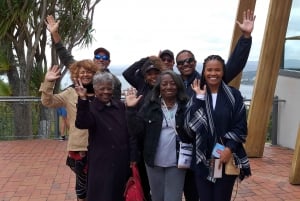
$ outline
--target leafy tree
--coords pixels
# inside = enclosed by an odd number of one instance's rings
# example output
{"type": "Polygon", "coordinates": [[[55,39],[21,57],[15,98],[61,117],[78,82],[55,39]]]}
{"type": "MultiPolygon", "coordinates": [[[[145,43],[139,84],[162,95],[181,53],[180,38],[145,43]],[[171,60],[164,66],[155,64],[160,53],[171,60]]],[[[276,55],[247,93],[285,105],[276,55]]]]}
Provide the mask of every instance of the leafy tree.
{"type": "Polygon", "coordinates": [[[9,96],[11,93],[10,89],[7,83],[6,83],[2,80],[0,80],[0,96],[9,96]]]}
{"type": "MultiPolygon", "coordinates": [[[[38,87],[48,66],[48,62],[46,56],[46,48],[49,43],[49,34],[46,29],[44,22],[46,16],[51,14],[60,19],[60,34],[70,52],[74,46],[81,45],[89,45],[92,41],[92,24],[95,7],[101,0],[44,0],[4,0],[0,2],[0,49],[3,50],[0,54],[0,74],[2,69],[6,69],[10,88],[13,96],[28,96],[33,94],[37,94],[38,87]],[[31,93],[31,89],[35,89],[34,93],[31,93]]],[[[32,134],[31,119],[31,110],[30,105],[24,104],[13,104],[14,113],[15,133],[26,136],[32,134]]],[[[57,64],[58,60],[54,50],[52,48],[51,53],[51,64],[57,64]]],[[[66,72],[65,67],[62,72],[63,76],[66,72]]]]}

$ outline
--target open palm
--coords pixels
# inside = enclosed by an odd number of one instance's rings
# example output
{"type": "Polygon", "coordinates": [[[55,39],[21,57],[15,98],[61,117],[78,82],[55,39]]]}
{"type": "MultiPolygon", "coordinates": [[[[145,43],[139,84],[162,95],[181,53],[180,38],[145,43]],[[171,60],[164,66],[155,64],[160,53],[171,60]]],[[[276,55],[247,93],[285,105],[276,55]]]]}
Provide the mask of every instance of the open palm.
{"type": "Polygon", "coordinates": [[[55,80],[56,80],[61,77],[61,69],[56,65],[53,66],[53,67],[48,70],[45,76],[45,80],[51,82],[55,80]]]}
{"type": "Polygon", "coordinates": [[[142,95],[139,95],[137,98],[137,92],[135,88],[131,88],[129,89],[128,89],[125,95],[125,98],[126,106],[131,107],[132,107],[136,106],[140,99],[141,99],[142,95]]]}
{"type": "Polygon", "coordinates": [[[254,22],[256,17],[253,13],[253,11],[248,10],[243,12],[243,22],[241,23],[238,21],[236,22],[239,26],[242,32],[249,33],[251,33],[253,31],[254,27],[254,22]]]}
{"type": "Polygon", "coordinates": [[[54,17],[52,15],[48,15],[45,21],[46,26],[50,33],[53,33],[58,31],[59,23],[60,23],[59,19],[58,21],[55,21],[54,17]]]}

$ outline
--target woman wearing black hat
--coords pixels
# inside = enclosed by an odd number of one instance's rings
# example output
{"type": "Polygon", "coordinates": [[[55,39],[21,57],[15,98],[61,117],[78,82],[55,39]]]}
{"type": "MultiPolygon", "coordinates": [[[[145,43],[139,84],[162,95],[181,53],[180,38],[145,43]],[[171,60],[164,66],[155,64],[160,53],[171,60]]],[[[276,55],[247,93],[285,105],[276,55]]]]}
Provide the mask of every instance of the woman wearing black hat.
{"type": "MultiPolygon", "coordinates": [[[[140,61],[136,62],[124,71],[123,74],[124,78],[134,87],[137,89],[137,96],[142,95],[141,100],[137,104],[136,108],[140,108],[144,101],[144,99],[147,95],[152,89],[155,84],[160,73],[164,65],[160,59],[155,56],[150,56],[152,57],[147,57],[140,60],[140,61]]],[[[137,163],[141,178],[144,194],[147,201],[151,201],[150,189],[147,175],[143,157],[142,153],[143,147],[143,139],[138,139],[137,147],[139,154],[139,159],[137,163]]]]}

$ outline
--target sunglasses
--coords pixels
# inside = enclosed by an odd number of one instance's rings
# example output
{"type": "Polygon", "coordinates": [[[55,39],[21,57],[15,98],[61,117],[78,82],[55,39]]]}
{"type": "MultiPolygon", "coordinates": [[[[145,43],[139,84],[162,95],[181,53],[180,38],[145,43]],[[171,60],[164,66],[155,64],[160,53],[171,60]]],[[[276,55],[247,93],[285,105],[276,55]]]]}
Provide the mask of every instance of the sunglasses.
{"type": "Polygon", "coordinates": [[[106,55],[95,55],[95,57],[94,57],[96,60],[100,60],[101,59],[105,61],[108,61],[109,59],[110,58],[106,55]]]}
{"type": "Polygon", "coordinates": [[[162,61],[165,62],[171,63],[173,60],[169,58],[162,58],[162,61]]]}
{"type": "Polygon", "coordinates": [[[177,65],[180,66],[185,64],[186,63],[190,64],[196,60],[193,58],[187,58],[187,59],[179,61],[177,61],[177,65]]]}

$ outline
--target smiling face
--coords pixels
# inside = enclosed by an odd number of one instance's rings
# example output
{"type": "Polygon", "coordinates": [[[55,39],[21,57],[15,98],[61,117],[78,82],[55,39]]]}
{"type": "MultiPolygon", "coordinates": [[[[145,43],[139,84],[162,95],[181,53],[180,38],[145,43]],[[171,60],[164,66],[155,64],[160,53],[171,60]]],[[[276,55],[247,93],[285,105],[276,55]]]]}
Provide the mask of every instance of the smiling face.
{"type": "Polygon", "coordinates": [[[145,81],[151,86],[154,86],[160,73],[160,71],[156,69],[151,69],[147,71],[144,76],[145,81]]]}
{"type": "Polygon", "coordinates": [[[112,99],[113,91],[113,83],[109,81],[107,82],[103,82],[95,85],[94,88],[96,98],[101,102],[106,104],[107,103],[112,99]]]}
{"type": "Polygon", "coordinates": [[[173,70],[174,62],[174,61],[171,56],[167,55],[169,54],[165,54],[160,57],[162,61],[165,65],[166,69],[161,69],[164,70],[173,70]]]}
{"type": "Polygon", "coordinates": [[[168,74],[165,74],[161,76],[160,89],[160,93],[163,99],[176,99],[177,91],[177,87],[176,83],[172,77],[168,74]]]}
{"type": "Polygon", "coordinates": [[[81,81],[83,85],[87,85],[87,84],[91,83],[93,78],[94,72],[83,67],[80,67],[78,73],[78,77],[81,81]]]}
{"type": "Polygon", "coordinates": [[[98,67],[98,71],[102,72],[106,70],[110,63],[110,61],[109,56],[102,52],[100,52],[94,56],[94,62],[97,66],[98,67]]]}
{"type": "Polygon", "coordinates": [[[219,60],[215,59],[214,59],[206,62],[204,69],[204,74],[201,76],[204,76],[207,86],[209,87],[212,93],[216,93],[217,92],[220,85],[223,77],[224,75],[223,65],[219,60]]]}
{"type": "Polygon", "coordinates": [[[176,57],[176,64],[179,71],[183,79],[187,79],[189,75],[190,75],[194,72],[196,67],[196,63],[197,63],[192,54],[190,54],[190,52],[185,51],[181,53],[176,57]]]}

